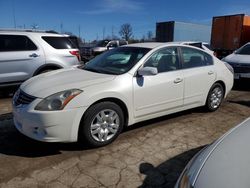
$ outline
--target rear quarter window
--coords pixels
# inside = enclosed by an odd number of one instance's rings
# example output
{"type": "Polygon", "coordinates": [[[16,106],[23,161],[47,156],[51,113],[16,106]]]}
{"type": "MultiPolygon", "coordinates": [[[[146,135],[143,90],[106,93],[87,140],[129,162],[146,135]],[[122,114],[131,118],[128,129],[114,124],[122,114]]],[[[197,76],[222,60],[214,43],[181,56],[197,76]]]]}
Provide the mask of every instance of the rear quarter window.
{"type": "Polygon", "coordinates": [[[190,68],[206,66],[213,65],[213,57],[208,54],[204,52],[197,49],[190,48],[184,47],[181,48],[181,49],[183,61],[183,68],[190,68]]]}
{"type": "Polygon", "coordinates": [[[57,37],[45,36],[41,38],[45,41],[51,46],[56,49],[73,49],[78,47],[73,43],[73,41],[72,43],[68,37],[57,37]]]}

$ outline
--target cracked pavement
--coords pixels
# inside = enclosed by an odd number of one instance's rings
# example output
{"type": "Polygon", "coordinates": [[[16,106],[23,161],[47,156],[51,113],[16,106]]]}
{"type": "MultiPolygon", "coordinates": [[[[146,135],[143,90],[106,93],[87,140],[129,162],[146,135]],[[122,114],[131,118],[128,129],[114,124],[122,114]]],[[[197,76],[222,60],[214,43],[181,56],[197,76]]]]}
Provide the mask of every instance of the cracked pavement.
{"type": "Polygon", "coordinates": [[[85,146],[80,146],[75,143],[66,144],[60,143],[43,143],[34,141],[18,133],[14,127],[11,113],[10,98],[6,97],[0,100],[0,187],[8,188],[23,187],[51,187],[55,188],[74,187],[160,187],[173,187],[179,175],[187,163],[199,150],[219,137],[231,128],[250,116],[250,90],[246,91],[232,91],[219,110],[212,113],[208,113],[198,108],[140,123],[125,129],[115,142],[103,148],[92,149],[85,146]]]}

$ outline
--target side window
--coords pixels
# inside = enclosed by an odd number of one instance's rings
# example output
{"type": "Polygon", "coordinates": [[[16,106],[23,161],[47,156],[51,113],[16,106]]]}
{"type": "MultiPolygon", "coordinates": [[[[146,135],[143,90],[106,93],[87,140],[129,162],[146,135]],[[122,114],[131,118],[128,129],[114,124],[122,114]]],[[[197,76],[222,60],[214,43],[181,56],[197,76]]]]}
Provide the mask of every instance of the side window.
{"type": "Polygon", "coordinates": [[[110,47],[118,47],[117,42],[116,41],[112,41],[107,45],[110,47]]]}
{"type": "Polygon", "coordinates": [[[127,45],[127,42],[125,41],[119,41],[119,44],[120,46],[127,45]]]}
{"type": "Polygon", "coordinates": [[[199,50],[198,50],[191,48],[183,47],[181,48],[183,60],[183,68],[191,68],[205,66],[211,65],[213,64],[213,60],[212,57],[208,54],[199,50]]]}
{"type": "Polygon", "coordinates": [[[160,50],[156,52],[148,59],[144,65],[144,67],[156,67],[159,73],[165,72],[172,71],[179,69],[179,63],[178,52],[176,47],[168,47],[166,48],[160,49],[160,50]]]}
{"type": "Polygon", "coordinates": [[[0,51],[29,51],[36,50],[37,48],[35,44],[26,36],[20,35],[0,35],[0,51]]]}

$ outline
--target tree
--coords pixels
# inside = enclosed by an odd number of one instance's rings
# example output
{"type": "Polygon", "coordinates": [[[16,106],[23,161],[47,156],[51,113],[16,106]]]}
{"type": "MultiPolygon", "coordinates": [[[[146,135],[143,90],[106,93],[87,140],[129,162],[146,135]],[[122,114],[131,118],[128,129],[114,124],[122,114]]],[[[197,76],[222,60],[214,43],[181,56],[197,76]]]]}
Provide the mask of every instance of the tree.
{"type": "Polygon", "coordinates": [[[128,23],[121,25],[121,27],[119,33],[123,39],[125,39],[127,41],[131,38],[133,33],[132,30],[132,26],[128,23]]]}

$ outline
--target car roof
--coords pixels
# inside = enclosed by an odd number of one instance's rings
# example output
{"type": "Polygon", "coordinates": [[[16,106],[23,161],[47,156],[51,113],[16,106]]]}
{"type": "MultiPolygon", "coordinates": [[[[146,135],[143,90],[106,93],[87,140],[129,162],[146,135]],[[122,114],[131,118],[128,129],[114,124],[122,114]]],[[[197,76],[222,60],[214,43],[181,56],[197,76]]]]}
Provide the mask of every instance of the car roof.
{"type": "Polygon", "coordinates": [[[136,43],[125,45],[125,47],[134,47],[147,48],[151,48],[152,49],[158,47],[163,46],[169,43],[152,42],[147,42],[145,43],[136,43]]]}
{"type": "MultiPolygon", "coordinates": [[[[184,42],[148,42],[144,43],[137,43],[129,44],[122,47],[133,47],[148,48],[153,49],[158,47],[171,46],[175,45],[182,46],[187,46],[192,48],[196,48],[198,47],[191,46],[184,42]]],[[[199,47],[198,49],[200,49],[199,47]]]]}
{"type": "Polygon", "coordinates": [[[43,36],[55,36],[59,37],[59,36],[61,37],[66,35],[63,35],[55,33],[50,32],[36,31],[22,31],[16,30],[18,31],[8,30],[0,30],[0,34],[13,35],[28,35],[43,36]]]}
{"type": "Polygon", "coordinates": [[[175,41],[177,42],[173,42],[171,43],[180,44],[188,44],[199,43],[204,44],[208,44],[210,43],[199,41],[175,41]]]}

